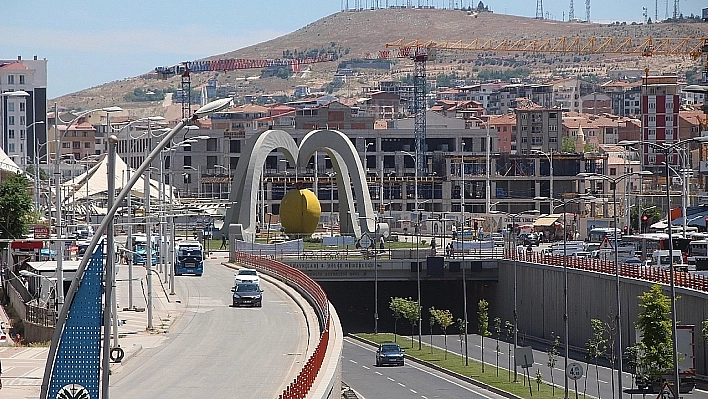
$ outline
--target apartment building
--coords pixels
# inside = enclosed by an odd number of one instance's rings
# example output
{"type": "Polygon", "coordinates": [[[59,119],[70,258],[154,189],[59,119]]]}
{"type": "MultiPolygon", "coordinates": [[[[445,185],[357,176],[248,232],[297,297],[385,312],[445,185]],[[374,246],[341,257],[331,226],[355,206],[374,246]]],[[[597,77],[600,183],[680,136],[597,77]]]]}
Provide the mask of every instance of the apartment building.
{"type": "Polygon", "coordinates": [[[620,116],[639,116],[641,110],[640,106],[641,98],[641,81],[632,82],[617,80],[613,80],[599,85],[598,90],[610,96],[611,100],[611,113],[620,116]]]}
{"type": "Polygon", "coordinates": [[[20,57],[13,60],[0,60],[0,102],[0,125],[2,136],[0,144],[9,158],[23,170],[35,162],[35,158],[45,158],[47,151],[45,144],[47,140],[46,106],[47,102],[47,60],[39,60],[36,56],[30,60],[25,60],[20,57]],[[23,97],[8,95],[14,91],[24,91],[30,95],[23,97]]]}
{"type": "MultiPolygon", "coordinates": [[[[643,78],[641,108],[642,106],[642,141],[658,145],[674,143],[680,139],[678,126],[680,105],[678,79],[676,75],[665,75],[663,76],[648,76],[643,78]]],[[[645,168],[658,173],[662,171],[662,162],[667,162],[671,165],[676,166],[680,165],[679,158],[676,154],[669,154],[667,159],[663,153],[651,145],[644,144],[642,150],[645,168]]]]}

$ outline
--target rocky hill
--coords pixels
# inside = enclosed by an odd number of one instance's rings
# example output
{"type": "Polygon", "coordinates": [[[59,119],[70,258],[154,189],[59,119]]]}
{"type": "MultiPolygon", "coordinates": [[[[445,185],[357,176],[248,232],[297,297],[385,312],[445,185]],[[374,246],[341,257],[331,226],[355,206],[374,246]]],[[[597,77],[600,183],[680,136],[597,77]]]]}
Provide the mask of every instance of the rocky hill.
{"type": "MultiPolygon", "coordinates": [[[[664,23],[645,25],[614,24],[610,25],[543,20],[492,13],[480,13],[476,16],[456,10],[381,9],[356,12],[340,12],[321,19],[291,33],[266,42],[207,58],[281,58],[287,53],[307,52],[315,50],[335,52],[341,57],[338,61],[311,65],[311,72],[294,75],[286,79],[275,77],[255,79],[261,71],[251,70],[216,73],[192,73],[192,88],[197,88],[205,84],[207,80],[216,76],[220,85],[230,86],[232,95],[269,93],[292,95],[293,88],[298,85],[321,86],[331,81],[339,62],[377,54],[387,43],[402,38],[440,41],[447,40],[470,40],[475,38],[510,39],[546,38],[566,36],[629,37],[708,37],[708,23],[664,23]]],[[[454,72],[460,77],[472,79],[482,70],[489,69],[498,71],[518,67],[528,68],[535,77],[544,78],[552,76],[585,75],[605,76],[610,69],[650,69],[651,73],[682,73],[688,69],[699,67],[701,62],[685,57],[658,57],[646,58],[628,55],[581,56],[553,54],[512,54],[467,52],[440,52],[436,62],[428,64],[428,76],[454,72]]],[[[59,98],[59,103],[69,108],[90,108],[116,104],[128,109],[135,117],[164,112],[162,103],[140,102],[125,102],[125,95],[137,88],[148,90],[180,87],[180,77],[162,80],[147,71],[145,75],[108,83],[59,98]]],[[[397,60],[391,71],[376,70],[368,72],[363,70],[336,94],[344,96],[359,96],[361,86],[374,84],[378,81],[404,76],[413,70],[408,60],[397,60]]]]}

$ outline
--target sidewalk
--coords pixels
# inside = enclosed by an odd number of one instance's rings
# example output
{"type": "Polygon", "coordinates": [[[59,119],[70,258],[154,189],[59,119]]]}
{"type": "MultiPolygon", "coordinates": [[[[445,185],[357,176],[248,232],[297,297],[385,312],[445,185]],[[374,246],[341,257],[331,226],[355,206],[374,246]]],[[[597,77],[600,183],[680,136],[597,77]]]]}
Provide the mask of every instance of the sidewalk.
{"type": "MultiPolygon", "coordinates": [[[[121,263],[118,267],[116,289],[119,326],[118,331],[118,344],[125,351],[124,363],[144,349],[159,346],[166,339],[166,335],[171,325],[184,308],[176,295],[169,295],[168,283],[163,283],[165,274],[157,273],[152,274],[153,298],[153,330],[148,330],[146,271],[143,266],[133,266],[133,307],[138,310],[129,310],[129,267],[121,263]]],[[[0,390],[0,398],[7,399],[38,398],[48,351],[47,347],[38,348],[32,347],[16,347],[10,342],[6,344],[0,344],[0,359],[2,359],[2,390],[0,390]]],[[[0,308],[0,319],[9,325],[4,309],[0,308]]],[[[119,368],[121,363],[111,363],[111,369],[119,368]]]]}

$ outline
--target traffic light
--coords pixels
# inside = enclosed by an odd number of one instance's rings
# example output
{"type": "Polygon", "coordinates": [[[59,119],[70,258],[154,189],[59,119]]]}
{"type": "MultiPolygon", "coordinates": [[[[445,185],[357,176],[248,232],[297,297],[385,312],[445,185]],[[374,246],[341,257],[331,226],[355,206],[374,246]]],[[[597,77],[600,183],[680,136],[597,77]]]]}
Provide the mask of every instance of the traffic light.
{"type": "Polygon", "coordinates": [[[473,221],[473,227],[475,231],[478,230],[478,221],[479,220],[475,219],[473,221]]]}
{"type": "Polygon", "coordinates": [[[628,234],[628,227],[629,226],[625,225],[623,227],[623,234],[626,234],[624,235],[628,234]]]}
{"type": "Polygon", "coordinates": [[[647,214],[643,214],[641,218],[642,223],[641,223],[642,225],[640,230],[646,231],[646,229],[648,221],[649,218],[647,214]]]}

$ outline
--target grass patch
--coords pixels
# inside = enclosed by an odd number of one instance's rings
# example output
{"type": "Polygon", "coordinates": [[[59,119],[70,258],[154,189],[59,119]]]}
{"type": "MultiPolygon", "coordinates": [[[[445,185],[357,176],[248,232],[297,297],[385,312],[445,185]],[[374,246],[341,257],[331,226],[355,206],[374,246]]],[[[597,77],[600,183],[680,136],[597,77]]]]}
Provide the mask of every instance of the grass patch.
{"type": "MultiPolygon", "coordinates": [[[[513,382],[513,370],[510,371],[504,367],[508,366],[508,355],[499,355],[499,368],[496,367],[496,357],[489,359],[485,358],[486,362],[483,374],[481,362],[470,357],[466,367],[464,357],[460,355],[460,348],[456,335],[448,335],[448,351],[425,344],[425,336],[419,351],[417,337],[412,340],[410,336],[404,336],[387,333],[373,334],[360,333],[356,336],[378,344],[386,342],[397,342],[405,351],[407,356],[427,362],[436,366],[465,376],[523,398],[532,399],[550,399],[564,396],[563,387],[563,373],[556,370],[554,371],[555,389],[555,396],[553,387],[545,381],[538,384],[537,379],[537,371],[539,371],[543,380],[550,380],[550,369],[545,366],[533,367],[529,369],[531,389],[532,393],[529,392],[529,379],[524,380],[521,367],[518,372],[518,382],[513,382]]],[[[507,352],[506,342],[500,342],[500,349],[507,352]]],[[[575,397],[571,381],[569,388],[569,396],[575,397]]],[[[580,391],[578,397],[585,397],[580,391]]],[[[467,345],[473,345],[469,341],[467,345]]]]}

